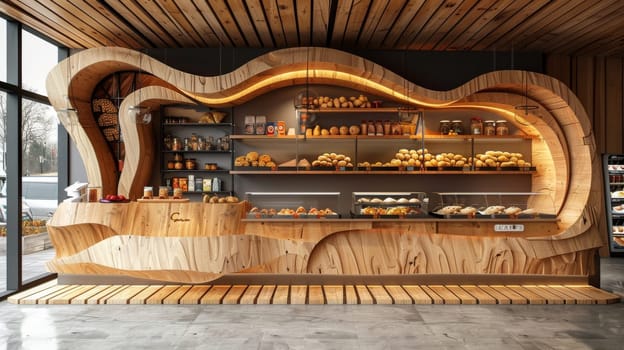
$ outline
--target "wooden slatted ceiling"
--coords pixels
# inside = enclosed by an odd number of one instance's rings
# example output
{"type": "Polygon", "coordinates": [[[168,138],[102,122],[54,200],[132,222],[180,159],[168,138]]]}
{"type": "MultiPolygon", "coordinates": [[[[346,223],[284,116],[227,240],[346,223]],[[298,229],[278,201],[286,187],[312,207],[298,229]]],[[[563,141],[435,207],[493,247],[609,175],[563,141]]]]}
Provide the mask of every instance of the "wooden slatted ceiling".
{"type": "Polygon", "coordinates": [[[617,0],[588,1],[584,0],[455,0],[437,1],[415,0],[175,0],[5,0],[0,3],[0,13],[18,20],[70,48],[88,48],[108,45],[132,48],[231,47],[281,48],[310,45],[365,49],[505,51],[531,51],[569,55],[624,56],[624,2],[617,0]]]}

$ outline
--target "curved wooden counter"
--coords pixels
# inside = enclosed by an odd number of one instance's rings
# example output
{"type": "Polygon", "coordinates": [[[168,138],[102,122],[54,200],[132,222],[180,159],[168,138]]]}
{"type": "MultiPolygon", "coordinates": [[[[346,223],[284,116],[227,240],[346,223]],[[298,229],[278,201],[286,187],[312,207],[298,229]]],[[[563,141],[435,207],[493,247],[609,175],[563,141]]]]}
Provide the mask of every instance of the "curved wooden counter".
{"type": "Polygon", "coordinates": [[[518,71],[498,71],[482,75],[453,90],[435,91],[419,87],[374,63],[348,53],[326,48],[297,48],[278,50],[256,58],[232,72],[214,77],[202,77],[181,72],[136,51],[119,48],[99,48],[83,51],[61,62],[48,76],[47,84],[49,99],[57,109],[66,107],[65,95],[70,96],[71,105],[79,110],[60,113],[59,118],[76,144],[86,167],[89,184],[102,185],[104,193],[120,192],[134,199],[140,197],[140,185],[152,169],[153,155],[141,148],[149,138],[140,124],[124,124],[126,141],[136,146],[137,153],[129,158],[131,165],[123,169],[120,182],[109,170],[114,167],[111,152],[98,132],[90,111],[90,99],[95,86],[105,75],[124,70],[141,70],[154,75],[151,83],[159,89],[143,90],[141,105],[166,101],[196,101],[214,106],[238,105],[277,87],[310,83],[349,87],[416,108],[444,109],[465,108],[494,111],[532,139],[532,163],[538,168],[531,181],[532,191],[549,193],[557,216],[556,226],[541,224],[527,237],[491,235],[476,224],[417,222],[378,224],[370,222],[309,222],[293,224],[242,222],[240,206],[219,207],[197,203],[163,205],[153,204],[62,204],[49,225],[58,256],[48,266],[59,273],[136,274],[156,280],[187,282],[208,281],[224,273],[246,272],[348,274],[435,273],[577,274],[593,275],[593,256],[606,241],[600,160],[597,155],[589,119],[580,102],[563,83],[542,74],[518,71]],[[528,102],[538,109],[519,113],[514,106],[528,102]],[[172,221],[171,215],[176,212],[192,217],[192,221],[172,221]]]}
{"type": "Polygon", "coordinates": [[[57,250],[57,256],[47,265],[52,271],[64,274],[120,275],[163,282],[202,283],[233,273],[380,275],[404,274],[520,274],[589,275],[591,250],[577,252],[574,247],[588,243],[588,236],[560,239],[555,245],[550,237],[560,229],[557,220],[528,219],[524,220],[463,220],[461,225],[455,220],[429,218],[417,219],[326,219],[250,220],[244,219],[246,204],[164,203],[131,202],[118,204],[90,203],[63,203],[48,225],[50,237],[57,250]],[[521,223],[527,227],[527,234],[493,234],[493,223],[521,223]],[[543,237],[530,237],[539,233],[543,237]]]}

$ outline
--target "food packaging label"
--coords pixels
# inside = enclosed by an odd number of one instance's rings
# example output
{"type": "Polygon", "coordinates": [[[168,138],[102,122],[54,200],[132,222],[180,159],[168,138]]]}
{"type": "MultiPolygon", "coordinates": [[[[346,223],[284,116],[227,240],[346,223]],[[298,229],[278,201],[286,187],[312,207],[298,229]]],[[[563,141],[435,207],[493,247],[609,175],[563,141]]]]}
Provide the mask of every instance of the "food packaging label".
{"type": "Polygon", "coordinates": [[[179,187],[183,192],[187,192],[188,190],[188,179],[186,178],[179,178],[179,187]]]}
{"type": "Polygon", "coordinates": [[[244,128],[243,133],[246,134],[254,134],[255,124],[255,116],[245,116],[244,128]]]}
{"type": "Polygon", "coordinates": [[[179,183],[179,178],[175,177],[173,179],[172,177],[172,182],[171,187],[172,189],[179,188],[180,184],[179,183]]]}
{"type": "Polygon", "coordinates": [[[285,121],[278,121],[277,124],[277,132],[279,136],[285,136],[286,134],[286,125],[285,121]]]}
{"type": "Polygon", "coordinates": [[[215,177],[212,181],[212,190],[213,192],[217,192],[221,191],[221,181],[219,178],[215,177]]]}
{"type": "Polygon", "coordinates": [[[269,136],[274,136],[276,133],[275,127],[275,123],[273,122],[267,122],[266,125],[266,135],[269,136]]]}
{"type": "Polygon", "coordinates": [[[209,178],[204,178],[203,180],[203,184],[202,186],[203,192],[211,192],[212,190],[212,185],[211,187],[212,180],[209,178]]]}
{"type": "Polygon", "coordinates": [[[202,192],[203,190],[203,178],[199,177],[196,177],[195,180],[195,191],[198,192],[202,192]]]}
{"type": "Polygon", "coordinates": [[[260,135],[264,135],[265,133],[266,116],[256,116],[255,119],[255,134],[260,135]]]}
{"type": "Polygon", "coordinates": [[[194,192],[195,190],[195,175],[188,175],[188,191],[190,192],[194,192]]]}

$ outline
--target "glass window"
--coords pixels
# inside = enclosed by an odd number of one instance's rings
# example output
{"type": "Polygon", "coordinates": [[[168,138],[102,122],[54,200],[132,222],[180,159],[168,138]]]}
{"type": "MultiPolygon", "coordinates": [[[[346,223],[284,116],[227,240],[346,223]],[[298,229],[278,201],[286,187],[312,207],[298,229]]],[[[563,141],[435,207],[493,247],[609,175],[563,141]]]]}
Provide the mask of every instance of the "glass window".
{"type": "Polygon", "coordinates": [[[56,113],[51,106],[28,99],[23,99],[22,106],[23,119],[22,124],[22,187],[23,205],[27,207],[31,218],[24,221],[23,228],[23,281],[28,280],[48,272],[44,264],[53,258],[54,250],[44,237],[47,233],[45,224],[58,205],[57,192],[58,173],[57,164],[57,130],[56,113]],[[37,242],[44,242],[43,244],[29,243],[30,241],[37,242]]]}
{"type": "Polygon", "coordinates": [[[47,96],[45,85],[48,72],[58,63],[58,47],[26,31],[22,30],[22,85],[24,89],[47,96]]]}
{"type": "Polygon", "coordinates": [[[7,81],[7,21],[0,17],[0,81],[5,82],[7,81]]]}
{"type": "MultiPolygon", "coordinates": [[[[7,241],[6,234],[6,195],[0,194],[0,293],[1,293],[7,290],[7,250],[6,245],[7,241]]],[[[6,166],[4,157],[6,146],[6,121],[7,115],[6,110],[6,93],[0,90],[0,155],[1,159],[0,168],[0,181],[3,191],[5,190],[4,184],[6,181],[6,166]]],[[[0,45],[7,40],[2,41],[4,37],[0,37],[0,45]]]]}

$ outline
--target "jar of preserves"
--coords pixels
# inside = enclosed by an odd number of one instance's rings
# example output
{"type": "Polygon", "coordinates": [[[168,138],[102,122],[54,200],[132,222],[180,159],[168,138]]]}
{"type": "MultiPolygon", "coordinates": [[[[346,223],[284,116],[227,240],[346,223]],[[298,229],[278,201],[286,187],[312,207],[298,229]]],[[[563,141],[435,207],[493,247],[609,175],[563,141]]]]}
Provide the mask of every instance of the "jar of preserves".
{"type": "Polygon", "coordinates": [[[453,120],[451,123],[451,128],[457,136],[458,135],[462,135],[464,132],[463,120],[453,120]]]}
{"type": "Polygon", "coordinates": [[[361,123],[360,127],[360,131],[361,135],[367,135],[368,131],[368,124],[366,120],[362,120],[361,123]]]}
{"type": "Polygon", "coordinates": [[[179,137],[172,137],[171,142],[171,150],[176,151],[182,150],[182,145],[179,137]]]}
{"type": "Polygon", "coordinates": [[[494,121],[492,120],[486,120],[484,123],[483,130],[483,134],[487,136],[492,136],[496,135],[496,125],[494,121]]]}
{"type": "Polygon", "coordinates": [[[440,120],[439,125],[439,133],[442,135],[448,135],[451,129],[451,125],[449,120],[440,120]]]}
{"type": "Polygon", "coordinates": [[[164,137],[164,141],[165,149],[168,150],[172,150],[172,136],[169,134],[168,134],[164,137]]]}
{"type": "Polygon", "coordinates": [[[496,123],[496,135],[500,136],[504,136],[509,135],[509,129],[508,124],[506,120],[497,120],[496,123]]]}
{"type": "Polygon", "coordinates": [[[144,190],[143,197],[145,199],[152,199],[153,197],[153,187],[151,186],[144,186],[144,190]]]}
{"type": "Polygon", "coordinates": [[[174,164],[174,168],[177,170],[182,170],[184,167],[184,163],[181,161],[176,161],[174,164]]]}
{"type": "Polygon", "coordinates": [[[392,132],[391,126],[392,124],[390,120],[385,120],[383,123],[383,131],[384,135],[391,135],[391,130],[392,132]]]}
{"type": "Polygon", "coordinates": [[[196,162],[195,159],[191,158],[187,158],[185,162],[186,168],[188,170],[194,170],[196,166],[196,162]]]}
{"type": "Polygon", "coordinates": [[[471,119],[470,127],[471,133],[471,134],[475,135],[479,135],[483,134],[483,123],[481,119],[476,117],[475,117],[471,119]]]}
{"type": "Polygon", "coordinates": [[[187,137],[185,137],[183,143],[183,149],[186,151],[190,151],[191,149],[191,143],[189,138],[187,137]]]}
{"type": "Polygon", "coordinates": [[[168,187],[166,186],[160,186],[159,189],[159,199],[167,199],[168,197],[168,187]]]}
{"type": "Polygon", "coordinates": [[[371,120],[370,119],[367,123],[367,135],[370,136],[375,136],[375,131],[376,131],[375,127],[375,123],[371,120]]]}
{"type": "Polygon", "coordinates": [[[171,160],[170,159],[167,163],[167,169],[169,170],[173,170],[175,167],[175,161],[171,160]]]}
{"type": "Polygon", "coordinates": [[[196,134],[194,133],[193,133],[190,140],[190,149],[194,151],[197,151],[198,149],[198,139],[196,134]]]}
{"type": "Polygon", "coordinates": [[[378,136],[383,136],[384,134],[384,129],[383,124],[381,120],[377,120],[375,123],[375,135],[378,136]]]}

